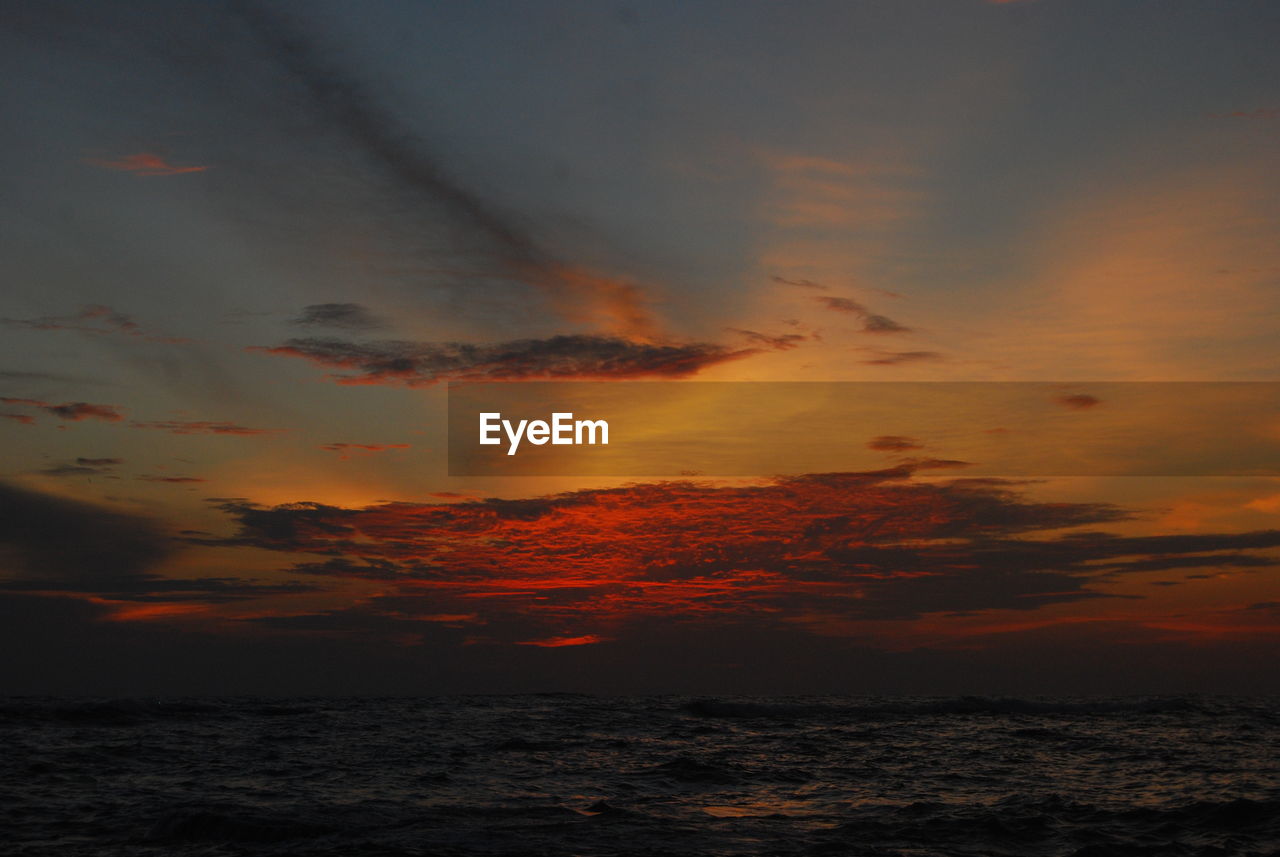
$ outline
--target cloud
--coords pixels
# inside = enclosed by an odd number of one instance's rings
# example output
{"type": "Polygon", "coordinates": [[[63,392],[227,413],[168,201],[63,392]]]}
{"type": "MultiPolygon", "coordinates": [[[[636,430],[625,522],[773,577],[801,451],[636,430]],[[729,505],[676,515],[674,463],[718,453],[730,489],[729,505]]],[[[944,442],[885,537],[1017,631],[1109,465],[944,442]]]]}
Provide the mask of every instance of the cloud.
{"type": "Polygon", "coordinates": [[[65,316],[48,316],[31,319],[1,319],[0,323],[10,326],[39,330],[57,330],[74,331],[93,334],[119,334],[141,338],[147,341],[170,344],[188,343],[189,339],[156,334],[145,331],[133,318],[104,305],[89,305],[76,314],[65,316]]]}
{"type": "MultiPolygon", "coordinates": [[[[161,616],[166,605],[174,603],[215,603],[282,594],[314,591],[316,587],[303,583],[266,584],[239,578],[168,578],[153,571],[181,547],[159,522],[142,516],[0,483],[0,580],[0,590],[25,593],[56,593],[81,597],[112,608],[106,617],[127,620],[161,616]],[[120,603],[146,602],[155,606],[146,613],[132,613],[120,603]]],[[[190,612],[189,608],[167,612],[190,612]]]]}
{"type": "Polygon", "coordinates": [[[410,449],[410,444],[361,444],[340,442],[327,444],[320,446],[321,450],[339,453],[340,460],[347,460],[354,456],[362,454],[372,454],[389,450],[410,449]]]}
{"type": "Polygon", "coordinates": [[[910,328],[906,327],[887,317],[882,315],[870,314],[864,320],[864,324],[863,331],[871,333],[895,333],[910,332],[910,328]]]}
{"type": "Polygon", "coordinates": [[[503,275],[547,293],[566,318],[599,322],[607,332],[632,338],[652,339],[657,329],[639,286],[565,261],[542,246],[522,224],[451,175],[429,152],[420,137],[383,105],[373,89],[348,74],[327,58],[333,54],[324,51],[282,17],[254,2],[236,2],[233,7],[271,59],[297,84],[296,102],[304,104],[330,124],[369,165],[390,180],[395,190],[414,197],[446,215],[471,242],[478,242],[503,275]]]}
{"type": "Polygon", "coordinates": [[[298,325],[328,327],[349,330],[371,330],[385,327],[385,323],[359,304],[351,303],[326,303],[306,306],[299,317],[293,319],[291,323],[298,325]]]}
{"type": "Polygon", "coordinates": [[[128,172],[140,176],[169,176],[207,171],[209,166],[195,165],[179,166],[168,163],[164,157],[154,153],[145,152],[120,157],[114,160],[95,158],[86,158],[84,162],[96,166],[112,170],[128,172]]]}
{"type": "Polygon", "coordinates": [[[20,414],[0,413],[0,419],[5,419],[26,425],[35,425],[35,418],[28,415],[20,414]]]}
{"type": "Polygon", "coordinates": [[[1101,404],[1101,400],[1093,396],[1085,394],[1073,394],[1060,396],[1055,399],[1057,403],[1070,409],[1079,410],[1089,409],[1097,406],[1101,404]]]}
{"type": "Polygon", "coordinates": [[[10,549],[5,558],[13,557],[20,569],[32,578],[50,582],[60,580],[89,584],[101,577],[125,578],[140,576],[172,552],[173,545],[160,525],[146,518],[0,483],[0,543],[10,549]]]}
{"type": "Polygon", "coordinates": [[[731,332],[737,333],[748,340],[771,350],[783,351],[792,349],[813,338],[809,335],[797,333],[770,335],[747,329],[727,328],[731,332]]]}
{"type": "Polygon", "coordinates": [[[1227,534],[1128,536],[1079,529],[1124,520],[1129,513],[1109,504],[1031,502],[1014,483],[991,479],[920,483],[909,478],[923,466],[907,465],[879,472],[811,474],[742,486],[664,481],[516,499],[493,498],[459,503],[388,503],[355,509],[305,502],[270,508],[233,500],[221,505],[239,524],[231,539],[195,539],[196,543],[237,545],[319,558],[293,565],[290,572],[378,582],[381,594],[362,615],[381,610],[402,620],[421,615],[476,613],[490,639],[514,643],[616,633],[621,626],[657,615],[694,623],[737,617],[769,625],[823,615],[845,622],[896,621],[992,611],[1024,611],[1047,605],[1111,597],[1100,585],[1130,574],[1220,564],[1246,569],[1275,566],[1275,557],[1252,552],[1280,548],[1280,530],[1227,534]]]}
{"type": "Polygon", "coordinates": [[[854,314],[861,316],[866,315],[868,311],[863,305],[849,298],[826,296],[815,296],[813,299],[823,304],[827,309],[838,312],[854,314]]]}
{"type": "Polygon", "coordinates": [[[251,428],[228,422],[196,421],[176,421],[132,422],[129,428],[161,430],[180,435],[205,434],[243,436],[256,436],[283,432],[283,429],[265,429],[251,428]]]}
{"type": "Polygon", "coordinates": [[[819,302],[829,310],[858,316],[863,321],[863,331],[869,333],[900,333],[911,332],[911,329],[902,325],[888,317],[870,312],[865,306],[849,298],[828,296],[816,296],[812,299],[819,302]]]}
{"type": "Polygon", "coordinates": [[[111,422],[122,421],[124,417],[115,406],[77,402],[56,404],[30,399],[0,397],[0,402],[36,408],[68,421],[80,421],[88,419],[94,419],[111,422]]]}
{"type": "Polygon", "coordinates": [[[589,634],[590,635],[553,637],[545,639],[525,641],[520,641],[517,645],[522,645],[549,648],[557,648],[570,646],[593,645],[607,640],[599,635],[589,634]]]}
{"type": "Polygon", "coordinates": [[[390,341],[364,343],[322,338],[289,339],[283,346],[250,348],[263,353],[307,359],[319,365],[347,370],[330,376],[341,384],[400,384],[420,387],[451,380],[616,379],[651,377],[679,378],[691,375],[707,367],[760,352],[757,348],[735,349],[708,343],[669,344],[636,342],[611,336],[565,335],[542,339],[529,339],[489,345],[390,341]]]}
{"type": "Polygon", "coordinates": [[[42,475],[57,476],[88,476],[109,474],[113,472],[116,467],[123,463],[122,459],[114,458],[91,458],[79,457],[72,463],[65,463],[53,466],[39,471],[42,475]]]}
{"type": "Polygon", "coordinates": [[[204,483],[208,481],[202,478],[185,476],[142,475],[138,475],[137,480],[158,483],[183,484],[189,484],[204,483]]]}
{"type": "Polygon", "coordinates": [[[894,452],[899,452],[922,449],[922,444],[914,438],[903,436],[892,436],[887,435],[874,438],[867,443],[868,448],[879,451],[894,452]]]}
{"type": "Polygon", "coordinates": [[[873,356],[860,362],[867,365],[899,365],[909,363],[936,361],[944,360],[944,356],[940,352],[926,351],[887,352],[867,349],[873,356]]]}
{"type": "Polygon", "coordinates": [[[798,287],[822,290],[826,290],[828,287],[822,284],[806,279],[790,279],[779,276],[772,276],[771,280],[776,283],[798,287]]]}

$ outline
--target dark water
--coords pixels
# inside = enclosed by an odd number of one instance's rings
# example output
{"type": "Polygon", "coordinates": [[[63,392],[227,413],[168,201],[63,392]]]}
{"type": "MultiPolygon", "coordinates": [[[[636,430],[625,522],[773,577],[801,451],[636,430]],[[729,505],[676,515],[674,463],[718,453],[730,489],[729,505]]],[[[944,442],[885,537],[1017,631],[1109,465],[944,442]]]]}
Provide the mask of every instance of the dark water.
{"type": "Polygon", "coordinates": [[[1280,853],[1280,702],[1272,700],[1154,698],[1113,700],[610,698],[553,695],[419,699],[5,700],[0,703],[0,852],[13,855],[540,855],[772,854],[793,855],[1260,855],[1280,853]]]}

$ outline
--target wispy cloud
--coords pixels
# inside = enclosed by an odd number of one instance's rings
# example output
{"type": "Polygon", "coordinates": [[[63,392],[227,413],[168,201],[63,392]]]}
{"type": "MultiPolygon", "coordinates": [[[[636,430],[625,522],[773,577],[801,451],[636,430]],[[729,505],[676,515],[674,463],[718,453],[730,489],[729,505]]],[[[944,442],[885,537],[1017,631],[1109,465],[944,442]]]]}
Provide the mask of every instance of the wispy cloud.
{"type": "Polygon", "coordinates": [[[346,460],[362,454],[373,454],[390,450],[399,450],[411,448],[409,444],[365,444],[338,442],[323,445],[319,447],[321,450],[339,453],[339,460],[346,460]]]}
{"type": "Polygon", "coordinates": [[[292,320],[293,324],[307,326],[326,327],[347,330],[372,330],[386,327],[385,323],[363,306],[355,303],[326,303],[306,306],[298,317],[292,320]]]}
{"type": "Polygon", "coordinates": [[[103,305],[91,305],[85,307],[77,313],[64,316],[48,316],[30,319],[0,319],[0,323],[10,326],[38,330],[72,331],[95,334],[118,334],[136,337],[153,342],[176,344],[190,342],[186,338],[167,336],[146,331],[130,316],[103,305]]]}
{"type": "Polygon", "coordinates": [[[772,281],[776,283],[805,288],[821,290],[826,290],[828,287],[822,284],[806,279],[790,279],[775,275],[771,277],[772,281]]]}
{"type": "Polygon", "coordinates": [[[202,434],[246,436],[255,436],[279,433],[286,430],[252,428],[228,422],[196,421],[173,420],[171,421],[136,422],[129,423],[132,428],[166,431],[173,434],[185,435],[202,434]]]}
{"type": "Polygon", "coordinates": [[[868,350],[871,356],[861,361],[863,364],[888,366],[912,363],[940,361],[944,359],[944,355],[934,351],[915,351],[891,352],[868,350]]]}
{"type": "Polygon", "coordinates": [[[114,159],[86,158],[85,163],[111,170],[126,172],[141,176],[169,176],[207,171],[210,167],[202,165],[175,165],[170,163],[161,155],[149,152],[120,156],[114,159]]]}
{"type": "Polygon", "coordinates": [[[848,298],[829,296],[815,296],[813,299],[832,311],[854,315],[860,318],[863,324],[863,331],[869,333],[911,333],[911,329],[885,316],[873,313],[857,301],[848,298]]]}
{"type": "Polygon", "coordinates": [[[259,3],[237,2],[233,7],[273,62],[297,84],[299,99],[344,136],[346,142],[389,180],[397,192],[416,197],[462,228],[470,242],[479,242],[500,274],[546,293],[566,319],[591,321],[610,334],[636,339],[652,339],[659,330],[639,285],[573,263],[548,250],[519,221],[457,179],[428,151],[425,142],[383,104],[373,89],[334,63],[326,53],[283,16],[259,3]]]}
{"type": "Polygon", "coordinates": [[[30,407],[42,410],[60,419],[68,421],[77,421],[93,419],[111,422],[117,422],[125,419],[116,406],[78,402],[70,402],[57,404],[31,399],[0,397],[1,403],[30,407]]]}

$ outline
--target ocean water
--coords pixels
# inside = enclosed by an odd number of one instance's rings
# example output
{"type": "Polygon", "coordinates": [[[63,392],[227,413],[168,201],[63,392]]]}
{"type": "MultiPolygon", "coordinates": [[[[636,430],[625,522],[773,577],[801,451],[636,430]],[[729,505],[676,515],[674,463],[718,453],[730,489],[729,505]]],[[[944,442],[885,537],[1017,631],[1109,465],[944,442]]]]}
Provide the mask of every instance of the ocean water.
{"type": "Polygon", "coordinates": [[[9,855],[594,855],[1078,855],[1280,855],[1280,701],[1272,699],[708,698],[529,695],[406,699],[9,699],[0,701],[0,852],[9,855]]]}

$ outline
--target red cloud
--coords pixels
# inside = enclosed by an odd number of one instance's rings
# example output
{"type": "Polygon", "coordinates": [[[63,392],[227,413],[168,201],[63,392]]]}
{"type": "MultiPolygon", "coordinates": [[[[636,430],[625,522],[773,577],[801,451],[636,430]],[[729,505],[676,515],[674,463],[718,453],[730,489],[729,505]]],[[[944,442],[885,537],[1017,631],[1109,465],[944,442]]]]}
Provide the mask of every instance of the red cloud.
{"type": "Polygon", "coordinates": [[[415,626],[447,615],[485,626],[485,641],[544,647],[583,645],[617,637],[622,625],[660,619],[689,623],[752,620],[765,626],[822,627],[1001,611],[1019,611],[1109,596],[1095,584],[1125,575],[1193,568],[1259,568],[1276,566],[1280,531],[1130,536],[1099,532],[1096,525],[1128,518],[1125,511],[1106,504],[1032,502],[1017,492],[1018,484],[992,480],[916,483],[908,478],[924,465],[905,465],[881,472],[810,474],[743,486],[664,481],[519,499],[490,499],[448,503],[392,503],[349,509],[309,502],[266,508],[242,501],[223,501],[222,508],[239,519],[239,534],[229,539],[192,535],[191,543],[250,547],[317,557],[288,569],[294,573],[367,581],[379,592],[355,606],[324,613],[256,618],[274,627],[320,632],[342,631],[412,633],[415,626]],[[1054,535],[1050,531],[1083,526],[1092,528],[1054,535]]]}
{"type": "Polygon", "coordinates": [[[588,645],[604,642],[607,638],[592,634],[577,636],[565,636],[518,642],[522,645],[549,648],[588,645]]]}
{"type": "MultiPolygon", "coordinates": [[[[96,419],[111,422],[121,421],[125,417],[113,406],[77,402],[54,404],[38,400],[15,398],[0,398],[0,402],[37,408],[45,411],[61,419],[69,421],[79,421],[87,419],[96,419]]],[[[19,421],[28,422],[19,417],[19,421]]]]}
{"type": "Polygon", "coordinates": [[[109,160],[93,158],[85,159],[86,163],[112,170],[128,172],[141,176],[168,176],[206,171],[209,166],[179,166],[168,163],[163,156],[152,153],[139,153],[120,157],[115,160],[109,160]]]}

